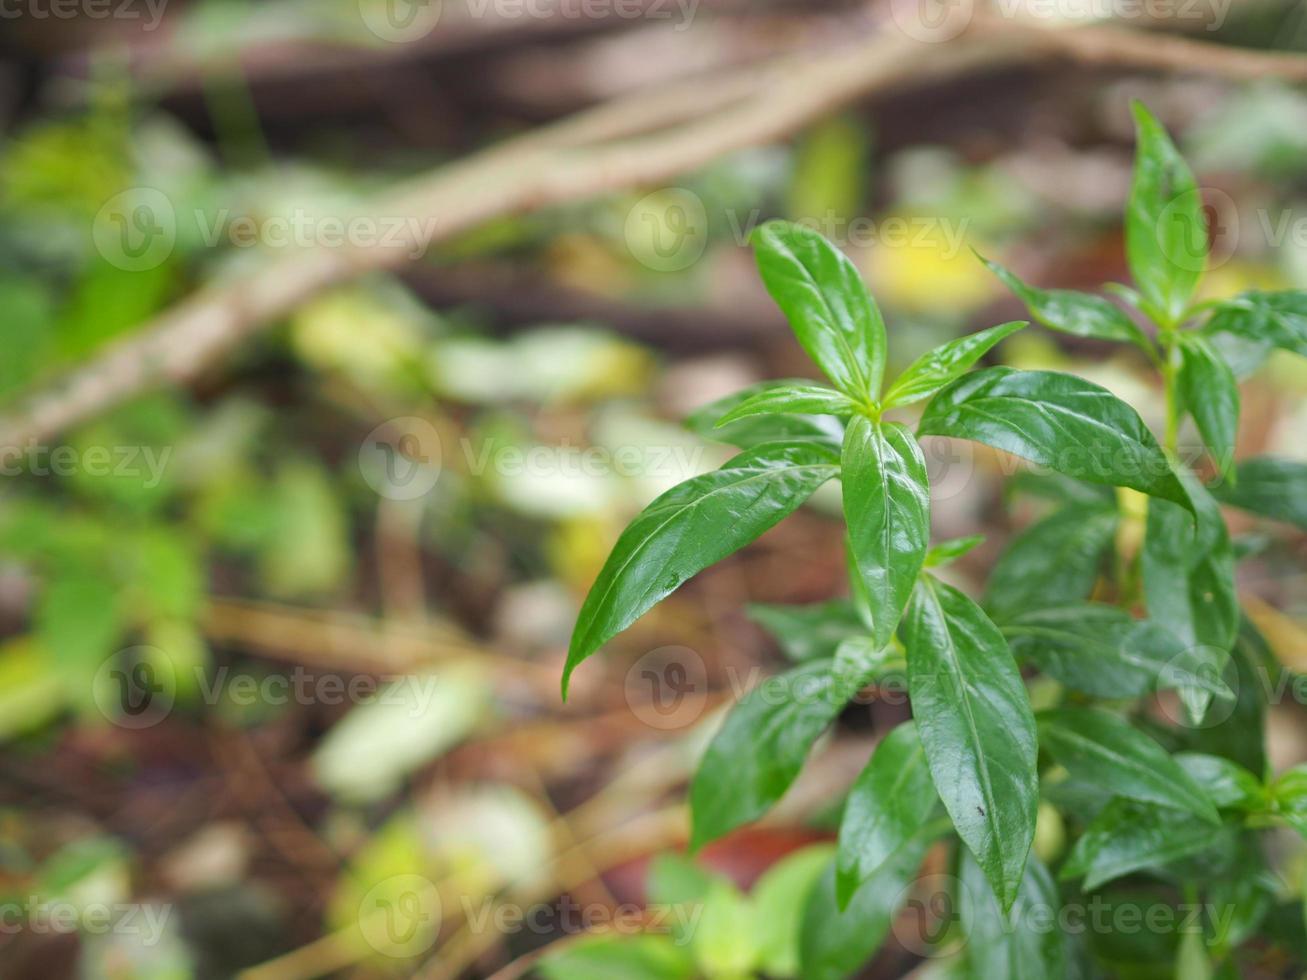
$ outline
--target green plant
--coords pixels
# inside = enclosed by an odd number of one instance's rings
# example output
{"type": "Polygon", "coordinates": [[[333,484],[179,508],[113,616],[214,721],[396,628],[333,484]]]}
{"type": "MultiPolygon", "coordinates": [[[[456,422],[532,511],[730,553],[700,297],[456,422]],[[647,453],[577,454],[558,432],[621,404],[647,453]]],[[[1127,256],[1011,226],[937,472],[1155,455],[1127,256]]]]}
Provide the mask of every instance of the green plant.
{"type": "Polygon", "coordinates": [[[853,264],[821,236],[792,224],[767,223],[754,238],[762,279],[831,387],[796,380],[760,385],[714,406],[717,430],[743,451],[719,470],[687,480],[656,500],[623,532],[581,610],[562,680],[605,643],[691,576],[758,537],[833,477],[841,480],[852,598],[805,609],[764,609],[758,617],[805,658],[777,683],[755,688],[733,708],[704,754],[690,790],[693,849],[761,816],[792,784],[815,741],[857,691],[905,671],[913,718],[883,738],[844,803],[837,854],[804,901],[801,977],[846,976],[875,952],[933,844],[955,840],[942,906],[955,910],[934,939],[974,976],[1065,976],[1130,966],[1136,975],[1235,976],[1235,953],[1252,940],[1303,955],[1302,909],[1273,874],[1260,845],[1265,828],[1284,823],[1307,831],[1307,769],[1271,777],[1263,745],[1267,690],[1282,671],[1238,607],[1234,581],[1236,553],[1217,500],[1303,526],[1307,467],[1281,460],[1233,461],[1240,392],[1222,347],[1232,341],[1260,356],[1277,347],[1307,355],[1307,292],[1249,293],[1225,301],[1194,303],[1209,247],[1199,188],[1164,130],[1142,105],[1135,105],[1139,149],[1125,220],[1127,260],[1136,285],[1112,289],[1152,330],[1103,297],[1031,287],[994,263],[987,263],[1048,329],[1137,346],[1157,368],[1167,393],[1166,433],[1160,443],[1134,409],[1103,388],[1068,373],[973,367],[990,348],[1027,324],[1007,323],[932,349],[886,385],[887,328],[853,264]],[[1019,483],[1056,501],[1057,510],[1016,537],[996,565],[980,603],[942,581],[933,572],[978,543],[975,539],[930,545],[931,490],[920,435],[972,440],[1032,461],[1053,473],[1019,483]],[[1071,928],[1065,911],[1094,905],[1200,911],[1196,917],[1129,936],[1116,919],[1071,928]],[[1179,458],[1181,425],[1191,416],[1210,456],[1211,488],[1179,458]],[[889,413],[925,401],[914,431],[889,413]]]}

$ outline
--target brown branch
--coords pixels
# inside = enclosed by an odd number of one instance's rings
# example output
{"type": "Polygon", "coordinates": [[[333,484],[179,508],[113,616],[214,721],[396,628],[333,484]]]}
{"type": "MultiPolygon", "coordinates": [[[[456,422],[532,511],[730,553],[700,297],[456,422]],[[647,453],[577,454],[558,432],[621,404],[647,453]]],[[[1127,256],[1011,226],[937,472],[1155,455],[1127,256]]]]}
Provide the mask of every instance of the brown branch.
{"type": "Polygon", "coordinates": [[[29,400],[11,417],[0,419],[0,447],[20,446],[52,437],[148,389],[187,382],[249,336],[265,328],[316,292],[370,270],[398,267],[416,252],[495,218],[667,180],[735,150],[773,142],[859,97],[896,87],[916,85],[965,71],[1065,57],[1090,65],[1197,73],[1241,80],[1271,76],[1294,81],[1307,80],[1307,57],[1230,48],[1161,34],[1095,27],[1048,30],[986,16],[978,16],[968,30],[948,43],[927,44],[896,33],[880,33],[836,51],[806,51],[757,66],[625,97],[472,156],[374,201],[368,215],[432,218],[438,226],[417,232],[422,220],[412,223],[403,243],[381,247],[315,245],[272,260],[253,274],[209,285],[29,400]]]}

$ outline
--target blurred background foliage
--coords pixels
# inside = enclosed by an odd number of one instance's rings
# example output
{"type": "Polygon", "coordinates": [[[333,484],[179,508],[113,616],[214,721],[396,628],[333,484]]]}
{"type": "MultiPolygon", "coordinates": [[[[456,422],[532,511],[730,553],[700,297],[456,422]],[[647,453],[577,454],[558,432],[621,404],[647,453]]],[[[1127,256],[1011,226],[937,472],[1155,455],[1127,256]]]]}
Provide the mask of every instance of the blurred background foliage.
{"type": "MultiPolygon", "coordinates": [[[[1242,86],[1061,68],[1015,69],[874,100],[816,123],[787,143],[732,154],[676,182],[486,224],[388,274],[371,274],[313,297],[185,388],[148,393],[63,435],[76,463],[58,475],[28,451],[0,486],[0,893],[17,902],[130,902],[175,911],[157,942],[126,933],[0,934],[0,976],[125,978],[224,977],[271,960],[262,976],[481,976],[557,936],[496,935],[459,926],[459,898],[548,902],[564,891],[594,903],[708,895],[705,926],[685,949],[626,947],[646,976],[795,976],[793,894],[825,858],[833,789],[819,782],[774,824],[692,863],[670,855],[685,832],[676,794],[717,712],[669,733],[644,724],[622,676],[645,652],[679,643],[706,661],[714,708],[734,671],[780,662],[773,643],[742,616],[742,603],[830,599],[843,559],[822,502],[651,614],[583,674],[565,710],[555,687],[575,609],[620,528],[659,491],[730,456],[708,427],[678,420],[743,383],[807,370],[752,272],[746,230],[769,217],[808,218],[847,244],[892,323],[894,370],[942,339],[1019,314],[970,251],[974,248],[1041,284],[1095,289],[1124,275],[1119,220],[1131,161],[1127,97],[1144,96],[1174,128],[1203,183],[1230,204],[1210,288],[1221,296],[1255,286],[1307,288],[1307,233],[1271,243],[1265,215],[1301,216],[1307,188],[1307,95],[1273,81],[1242,86]],[[380,955],[358,918],[377,888],[411,873],[439,883],[446,931],[409,955],[380,955]],[[382,496],[364,447],[377,427],[396,419],[425,421],[439,436],[438,479],[415,501],[382,496]],[[375,678],[390,695],[364,702],[245,697],[228,679],[283,677],[294,667],[316,678],[375,678]],[[106,670],[145,667],[173,683],[168,715],[138,729],[114,717],[106,670]],[[664,244],[699,208],[703,218],[670,254],[664,244]]],[[[708,5],[683,37],[641,21],[398,50],[367,31],[357,0],[174,0],[156,33],[104,20],[6,22],[0,162],[0,406],[11,407],[198,289],[268,261],[278,244],[236,245],[217,223],[355,215],[379,189],[603,96],[775,49],[787,31],[822,39],[846,5],[708,5]],[[150,269],[124,269],[98,249],[90,230],[110,200],[140,186],[163,192],[176,215],[176,245],[150,269]]],[[[1003,502],[1001,462],[983,455],[939,474],[958,483],[937,515],[936,536],[990,535],[957,573],[975,577],[1035,505],[1003,502]]],[[[1290,361],[1252,359],[1260,380],[1244,394],[1247,452],[1304,457],[1307,375],[1290,361]]],[[[1244,572],[1279,651],[1300,650],[1307,600],[1300,538],[1243,526],[1263,552],[1244,572]]],[[[1156,421],[1162,407],[1140,364],[1085,342],[1028,331],[999,349],[1001,360],[1024,366],[1069,366],[1108,386],[1156,421]]],[[[1220,37],[1259,46],[1307,47],[1285,8],[1265,3],[1225,26],[1220,37]]],[[[549,977],[621,976],[600,946],[544,968],[549,977]]],[[[873,704],[834,736],[861,747],[891,706],[873,704]]],[[[1307,756],[1297,715],[1273,729],[1282,762],[1307,756]]]]}

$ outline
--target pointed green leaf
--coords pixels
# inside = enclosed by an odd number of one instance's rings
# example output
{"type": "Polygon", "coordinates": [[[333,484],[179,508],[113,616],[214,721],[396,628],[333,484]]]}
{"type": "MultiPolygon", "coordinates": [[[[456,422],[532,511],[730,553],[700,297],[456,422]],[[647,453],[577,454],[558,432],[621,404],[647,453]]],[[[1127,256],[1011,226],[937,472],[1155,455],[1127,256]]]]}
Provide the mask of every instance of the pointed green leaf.
{"type": "Polygon", "coordinates": [[[1055,881],[1037,857],[1031,855],[1010,915],[1002,910],[979,865],[968,852],[960,856],[959,878],[961,894],[959,905],[969,976],[977,978],[1006,978],[1010,980],[1062,980],[1071,975],[1068,962],[1067,938],[1058,925],[1058,912],[1063,906],[1055,881]]]}
{"type": "Polygon", "coordinates": [[[1226,835],[1225,828],[1169,808],[1119,797],[1110,802],[1090,823],[1062,867],[1059,877],[1065,880],[1085,875],[1084,890],[1090,891],[1105,883],[1137,870],[1154,867],[1199,853],[1218,844],[1226,835]]]}
{"type": "Polygon", "coordinates": [[[965,555],[984,542],[984,535],[973,535],[965,537],[947,540],[931,547],[927,552],[924,564],[926,568],[939,567],[945,566],[965,555]]]}
{"type": "Polygon", "coordinates": [[[692,820],[691,850],[695,849],[741,825],[758,818],[780,799],[798,774],[813,743],[866,681],[835,670],[833,660],[809,661],[785,673],[763,681],[733,707],[703,755],[690,788],[692,820]]]}
{"type": "Polygon", "coordinates": [[[840,391],[862,404],[877,399],[882,381],[887,348],[884,322],[856,267],[841,251],[815,231],[796,224],[772,220],[760,227],[753,238],[758,265],[765,287],[785,315],[802,347],[840,391]]]}
{"type": "Polygon", "coordinates": [[[1307,462],[1273,457],[1258,457],[1238,463],[1236,483],[1223,482],[1210,488],[1213,494],[1224,503],[1307,530],[1307,462]]]}
{"type": "Polygon", "coordinates": [[[890,641],[925,559],[930,533],[930,487],[924,456],[913,435],[898,423],[877,423],[859,415],[848,425],[841,463],[843,502],[851,554],[866,591],[872,617],[874,645],[883,646],[890,641]]]}
{"type": "Polygon", "coordinates": [[[936,808],[938,799],[915,726],[911,721],[900,724],[884,737],[850,790],[840,826],[837,865],[837,896],[840,909],[845,908],[861,884],[914,837],[936,808]]]}
{"type": "Polygon", "coordinates": [[[1230,649],[1238,625],[1238,608],[1234,582],[1234,557],[1224,519],[1214,499],[1190,473],[1181,472],[1197,514],[1197,530],[1184,510],[1166,501],[1150,501],[1141,565],[1146,602],[1150,617],[1168,629],[1188,646],[1205,645],[1224,651],[1230,649]]]}
{"type": "Polygon", "coordinates": [[[1073,690],[1105,699],[1141,698],[1160,689],[1192,687],[1228,701],[1234,694],[1221,678],[1227,658],[1208,646],[1188,647],[1158,623],[1138,620],[1121,608],[1100,603],[1073,603],[1063,606],[1018,613],[1001,626],[1015,656],[1036,664],[1041,670],[1073,690]]]}
{"type": "Polygon", "coordinates": [[[1033,838],[1038,794],[1036,727],[1027,694],[1003,636],[973,601],[954,589],[924,575],[913,594],[900,634],[907,652],[908,681],[913,713],[935,786],[960,836],[976,857],[1006,909],[1014,902],[1033,838]]]}
{"type": "Polygon", "coordinates": [[[1168,325],[1179,323],[1206,265],[1209,246],[1200,193],[1193,176],[1160,122],[1138,101],[1133,106],[1138,140],[1133,181],[1124,217],[1127,260],[1146,307],[1168,325]]]}
{"type": "Polygon", "coordinates": [[[1107,553],[1113,544],[1118,522],[1116,507],[1074,505],[1062,509],[1028,527],[1014,537],[994,567],[987,586],[984,605],[996,621],[1003,621],[1025,610],[1063,604],[1088,598],[1097,581],[1107,553]]]}
{"type": "Polygon", "coordinates": [[[1046,290],[1030,286],[1002,266],[981,257],[981,261],[1026,305],[1035,320],[1048,328],[1065,333],[1083,337],[1132,343],[1146,350],[1152,349],[1149,340],[1125,312],[1104,298],[1075,291],[1058,289],[1046,290]]]}
{"type": "Polygon", "coordinates": [[[1117,715],[1100,709],[1067,707],[1041,712],[1037,717],[1040,745],[1074,776],[1095,784],[1112,794],[1188,811],[1212,823],[1219,823],[1216,808],[1201,789],[1158,743],[1117,715]]]}
{"type": "Polygon", "coordinates": [[[1025,458],[1070,476],[1096,483],[1128,487],[1188,506],[1187,497],[1157,442],[1135,410],[1098,385],[1068,374],[1042,371],[1020,371],[999,367],[968,374],[942,391],[928,404],[919,426],[919,433],[975,440],[1025,458]]]}
{"type": "Polygon", "coordinates": [[[1230,809],[1253,811],[1260,809],[1265,805],[1267,793],[1260,779],[1238,763],[1222,757],[1196,752],[1183,752],[1175,754],[1174,759],[1202,789],[1205,795],[1220,809],[1230,809]]]}
{"type": "Polygon", "coordinates": [[[1237,380],[1229,365],[1206,339],[1195,333],[1180,334],[1182,359],[1178,380],[1181,395],[1221,473],[1234,478],[1233,460],[1240,414],[1240,396],[1237,380]]]}
{"type": "Polygon", "coordinates": [[[784,387],[787,382],[771,380],[754,384],[708,404],[692,412],[684,421],[685,428],[708,440],[730,444],[742,449],[751,449],[769,442],[808,440],[833,446],[837,452],[843,441],[843,424],[835,417],[819,415],[755,415],[742,418],[735,422],[718,427],[720,418],[748,400],[776,388],[784,387]]]}
{"type": "Polygon", "coordinates": [[[599,935],[586,936],[576,942],[563,945],[543,958],[538,965],[539,974],[547,980],[668,980],[691,980],[695,975],[694,965],[687,947],[679,945],[670,936],[651,934],[629,935],[599,935]]]}
{"type": "Polygon", "coordinates": [[[1185,743],[1187,748],[1228,759],[1261,776],[1267,772],[1266,718],[1269,694],[1279,682],[1274,657],[1265,641],[1248,619],[1240,618],[1237,635],[1222,676],[1226,684],[1235,692],[1236,700],[1232,707],[1218,711],[1200,727],[1190,731],[1185,743]]]}
{"type": "Polygon", "coordinates": [[[953,340],[925,353],[906,369],[891,386],[885,397],[885,408],[899,406],[915,402],[928,397],[969,370],[993,347],[1007,337],[1029,325],[1024,321],[1013,321],[953,340]]]}
{"type": "Polygon", "coordinates": [[[718,420],[715,427],[722,427],[750,416],[777,414],[826,414],[840,416],[849,416],[854,412],[855,406],[845,395],[828,387],[799,381],[791,381],[756,393],[737,405],[718,420]]]}
{"type": "Polygon", "coordinates": [[[1228,334],[1254,343],[1273,346],[1307,357],[1307,290],[1288,290],[1275,292],[1249,291],[1218,305],[1203,329],[1204,334],[1228,334]]]}
{"type": "Polygon", "coordinates": [[[685,481],[657,498],[622,533],[579,612],[562,681],[565,698],[569,677],[577,665],[695,573],[743,547],[797,508],[816,488],[838,473],[838,460],[833,452],[817,443],[793,442],[766,444],[740,454],[720,469],[685,481]]]}

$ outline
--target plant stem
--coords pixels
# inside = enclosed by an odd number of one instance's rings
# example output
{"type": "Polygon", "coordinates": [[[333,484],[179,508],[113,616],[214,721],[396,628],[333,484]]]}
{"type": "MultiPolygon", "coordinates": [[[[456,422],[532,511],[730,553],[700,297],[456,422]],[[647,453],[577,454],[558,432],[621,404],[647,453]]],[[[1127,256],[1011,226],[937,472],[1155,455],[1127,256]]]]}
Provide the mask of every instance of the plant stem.
{"type": "Polygon", "coordinates": [[[1165,388],[1166,408],[1166,425],[1164,447],[1171,456],[1177,455],[1178,450],[1180,419],[1181,414],[1178,395],[1176,388],[1177,381],[1176,346],[1176,331],[1164,331],[1160,339],[1164,353],[1164,362],[1162,368],[1162,374],[1165,388]]]}

